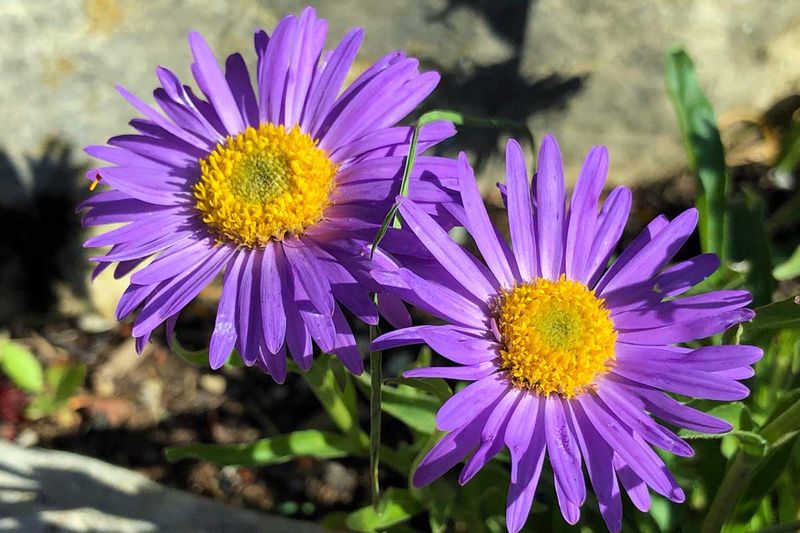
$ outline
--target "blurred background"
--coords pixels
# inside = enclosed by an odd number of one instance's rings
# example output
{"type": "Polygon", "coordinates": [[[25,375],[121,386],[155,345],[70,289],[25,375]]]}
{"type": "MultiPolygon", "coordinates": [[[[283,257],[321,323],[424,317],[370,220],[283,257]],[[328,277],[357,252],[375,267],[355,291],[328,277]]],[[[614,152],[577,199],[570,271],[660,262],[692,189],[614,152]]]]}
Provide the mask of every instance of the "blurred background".
{"type": "MultiPolygon", "coordinates": [[[[253,61],[252,34],[258,27],[270,30],[281,16],[311,3],[329,23],[329,47],[354,25],[366,28],[366,38],[353,75],[390,50],[402,49],[442,75],[441,84],[424,109],[447,108],[475,117],[508,119],[526,123],[537,139],[547,132],[555,133],[564,152],[567,178],[573,180],[587,150],[594,144],[607,144],[611,153],[610,184],[626,184],[636,189],[634,218],[626,239],[660,211],[671,216],[694,203],[696,189],[664,80],[665,48],[679,42],[694,59],[699,79],[716,111],[734,189],[756,192],[763,209],[775,265],[788,258],[798,243],[797,224],[800,214],[796,169],[800,159],[800,2],[743,0],[664,1],[586,0],[346,0],[307,2],[291,0],[122,0],[26,1],[0,0],[0,249],[0,340],[12,338],[31,353],[45,370],[44,385],[28,390],[0,377],[0,436],[8,440],[86,454],[135,470],[156,481],[245,507],[309,519],[362,502],[367,485],[363,464],[344,461],[307,461],[266,469],[220,468],[204,462],[166,465],[162,447],[194,441],[225,443],[251,440],[271,434],[328,423],[303,382],[292,378],[280,389],[267,378],[238,368],[215,374],[174,357],[158,340],[136,357],[127,324],[116,324],[112,313],[126,280],[114,280],[109,270],[91,284],[82,228],[73,208],[89,194],[83,174],[93,162],[80,149],[126,131],[134,112],[113,89],[119,83],[148,102],[155,83],[154,67],[164,65],[189,81],[188,31],[201,31],[220,59],[237,50],[253,61]],[[69,375],[76,384],[59,398],[57,388],[69,375]]],[[[464,128],[444,153],[466,148],[477,167],[487,201],[500,205],[494,183],[503,176],[502,149],[511,130],[464,128]]],[[[206,342],[218,295],[212,286],[183,316],[178,333],[185,345],[199,347],[206,342]]],[[[789,276],[765,290],[789,294],[796,286],[789,276]]],[[[387,438],[402,439],[387,426],[387,438]]]]}

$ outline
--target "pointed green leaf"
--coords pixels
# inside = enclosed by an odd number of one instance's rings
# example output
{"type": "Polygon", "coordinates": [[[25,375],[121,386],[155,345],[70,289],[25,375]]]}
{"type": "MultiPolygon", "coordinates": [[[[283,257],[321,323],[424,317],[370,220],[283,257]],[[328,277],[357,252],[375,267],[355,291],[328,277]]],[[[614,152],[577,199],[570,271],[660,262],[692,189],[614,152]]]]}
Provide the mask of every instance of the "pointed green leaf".
{"type": "Polygon", "coordinates": [[[796,295],[780,301],[767,305],[759,307],[755,309],[756,315],[752,321],[743,325],[746,336],[747,335],[766,330],[771,330],[800,327],[800,295],[796,295]]]}
{"type": "Polygon", "coordinates": [[[363,449],[347,438],[339,434],[312,430],[304,430],[269,438],[246,444],[228,445],[193,444],[168,448],[165,453],[168,461],[175,462],[189,458],[197,458],[221,465],[259,466],[284,463],[300,456],[309,456],[322,459],[340,458],[350,455],[363,455],[363,449]]]}
{"type": "Polygon", "coordinates": [[[686,148],[691,169],[697,174],[699,187],[696,205],[700,213],[700,234],[703,251],[716,253],[721,257],[726,257],[724,248],[727,175],[723,147],[717,127],[715,113],[699,82],[692,61],[685,51],[678,47],[673,47],[667,52],[666,73],[666,81],[667,91],[675,109],[684,144],[686,148]]]}
{"type": "Polygon", "coordinates": [[[44,383],[43,371],[41,365],[34,355],[26,348],[19,344],[11,341],[0,341],[0,367],[16,387],[28,392],[37,393],[43,391],[44,383]]]}
{"type": "Polygon", "coordinates": [[[789,280],[794,278],[800,276],[800,245],[795,250],[791,257],[784,262],[774,268],[773,273],[774,278],[778,280],[789,280]]]}
{"type": "Polygon", "coordinates": [[[384,495],[377,510],[371,506],[362,508],[350,514],[345,523],[351,531],[366,532],[379,531],[401,523],[407,521],[422,510],[422,505],[413,497],[409,491],[396,488],[389,488],[384,495]]]}

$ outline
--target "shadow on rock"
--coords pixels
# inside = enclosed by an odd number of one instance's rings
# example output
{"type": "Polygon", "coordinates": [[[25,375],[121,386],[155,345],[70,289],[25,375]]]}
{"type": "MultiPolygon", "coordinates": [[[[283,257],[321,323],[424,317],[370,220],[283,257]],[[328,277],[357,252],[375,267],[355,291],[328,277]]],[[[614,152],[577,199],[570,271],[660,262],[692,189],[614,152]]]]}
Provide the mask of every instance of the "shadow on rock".
{"type": "Polygon", "coordinates": [[[12,322],[39,322],[56,304],[56,286],[63,283],[76,297],[85,297],[87,293],[83,267],[84,261],[81,245],[82,230],[74,208],[86,193],[78,187],[77,178],[83,167],[73,161],[72,147],[55,139],[46,143],[43,155],[39,159],[27,158],[27,168],[19,169],[13,164],[7,153],[0,150],[0,258],[0,326],[12,322]]]}
{"type": "MultiPolygon", "coordinates": [[[[519,70],[525,42],[528,18],[534,7],[536,0],[512,0],[501,2],[486,0],[449,0],[448,6],[435,16],[436,20],[446,22],[449,14],[456,9],[469,8],[481,16],[497,36],[506,42],[512,50],[512,56],[505,61],[488,65],[475,65],[463,62],[450,69],[438,64],[436,58],[427,58],[427,62],[435,66],[442,75],[442,81],[429,102],[431,108],[457,109],[469,116],[509,120],[524,124],[530,117],[545,110],[561,109],[581,90],[588,75],[576,76],[563,76],[555,74],[534,80],[519,70]]],[[[474,154],[474,165],[480,169],[497,150],[500,139],[510,135],[518,136],[519,132],[509,128],[462,128],[458,140],[459,148],[464,147],[474,154]]]]}

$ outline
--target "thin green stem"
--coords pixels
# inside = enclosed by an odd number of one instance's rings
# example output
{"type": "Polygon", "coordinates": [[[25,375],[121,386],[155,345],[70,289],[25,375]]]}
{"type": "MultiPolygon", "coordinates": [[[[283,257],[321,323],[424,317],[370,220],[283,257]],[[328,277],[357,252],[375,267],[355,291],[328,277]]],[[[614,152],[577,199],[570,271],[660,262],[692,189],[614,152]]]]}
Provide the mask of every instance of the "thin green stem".
{"type": "MultiPolygon", "coordinates": [[[[382,351],[370,351],[370,358],[371,385],[370,394],[370,446],[369,450],[370,468],[370,489],[373,506],[377,511],[380,503],[379,468],[380,458],[381,426],[382,379],[382,351]]],[[[377,325],[370,325],[370,341],[374,340],[379,333],[377,325]]]]}

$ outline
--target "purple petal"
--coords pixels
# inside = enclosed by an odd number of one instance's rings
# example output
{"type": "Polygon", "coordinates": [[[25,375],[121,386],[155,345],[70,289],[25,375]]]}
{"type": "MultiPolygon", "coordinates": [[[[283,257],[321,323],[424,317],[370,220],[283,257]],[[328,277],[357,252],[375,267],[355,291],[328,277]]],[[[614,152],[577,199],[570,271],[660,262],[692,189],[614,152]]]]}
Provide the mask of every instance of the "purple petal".
{"type": "Polygon", "coordinates": [[[167,167],[172,167],[176,169],[186,169],[191,168],[193,173],[200,171],[197,167],[197,160],[206,156],[209,152],[197,148],[180,140],[171,141],[142,135],[119,135],[109,139],[107,143],[160,163],[167,167]]]}
{"type": "Polygon", "coordinates": [[[750,292],[737,290],[720,290],[662,302],[652,305],[612,315],[616,328],[624,330],[649,329],[664,326],[674,322],[701,321],[707,318],[724,312],[738,309],[747,305],[752,299],[750,292]]]}
{"type": "Polygon", "coordinates": [[[295,282],[300,284],[307,296],[318,312],[325,316],[333,316],[334,300],[330,285],[326,277],[318,275],[319,269],[316,258],[310,253],[303,241],[288,239],[283,241],[283,250],[288,261],[287,267],[291,269],[295,282]]]}
{"type": "Polygon", "coordinates": [[[467,252],[452,240],[449,235],[413,202],[407,199],[400,204],[400,211],[406,224],[417,236],[431,253],[448,272],[466,289],[481,301],[488,301],[496,292],[496,288],[491,283],[467,256],[467,252]]]}
{"type": "Polygon", "coordinates": [[[497,363],[490,361],[478,364],[469,366],[435,367],[426,367],[409,370],[403,373],[403,377],[414,378],[436,378],[453,379],[467,381],[476,381],[488,376],[498,370],[497,363]]]}
{"type": "Polygon", "coordinates": [[[515,282],[514,276],[498,241],[496,231],[490,220],[477,185],[473,171],[470,167],[465,153],[461,152],[459,156],[459,166],[458,170],[459,186],[462,201],[466,214],[468,224],[467,229],[473,238],[481,254],[494,275],[502,286],[506,288],[511,288],[515,282]]]}
{"type": "Polygon", "coordinates": [[[208,259],[216,251],[217,243],[214,238],[206,238],[196,241],[188,240],[185,246],[174,246],[163,253],[155,260],[131,276],[131,282],[144,285],[157,283],[177,276],[186,272],[187,265],[196,265],[208,259]]]}
{"type": "Polygon", "coordinates": [[[555,486],[558,505],[563,518],[569,525],[575,525],[579,521],[580,515],[580,507],[569,501],[562,488],[558,483],[555,486]]]}
{"type": "Polygon", "coordinates": [[[406,269],[400,269],[395,271],[373,270],[371,274],[374,280],[413,305],[438,317],[453,323],[475,328],[484,327],[487,321],[488,309],[485,305],[477,305],[469,298],[439,284],[425,279],[406,269]]]}
{"type": "Polygon", "coordinates": [[[679,456],[690,457],[694,455],[692,448],[674,433],[656,423],[644,411],[644,405],[638,398],[627,394],[624,389],[618,388],[612,381],[605,381],[597,389],[597,395],[620,419],[624,423],[636,433],[652,444],[679,456]]]}
{"type": "Polygon", "coordinates": [[[296,16],[290,15],[282,19],[275,28],[265,52],[263,59],[263,69],[260,64],[258,81],[259,93],[259,113],[260,121],[281,124],[284,104],[284,93],[289,66],[290,54],[296,41],[298,22],[296,16]]]}
{"type": "Polygon", "coordinates": [[[378,295],[378,312],[389,322],[391,326],[400,329],[410,327],[412,323],[411,317],[405,305],[401,299],[392,294],[383,292],[378,295]]]}
{"type": "Polygon", "coordinates": [[[593,489],[598,502],[601,515],[610,531],[617,533],[621,530],[622,507],[619,488],[613,465],[614,452],[596,431],[580,410],[573,410],[572,414],[577,436],[593,489]]]}
{"type": "Polygon", "coordinates": [[[117,85],[116,89],[127,101],[154,123],[177,138],[181,139],[201,149],[208,150],[213,148],[213,144],[206,139],[198,136],[192,132],[181,128],[170,122],[154,109],[143,102],[121,86],[117,85]]]}
{"type": "Polygon", "coordinates": [[[599,434],[623,461],[631,467],[635,473],[658,492],[666,497],[673,496],[674,487],[662,468],[663,462],[646,446],[642,446],[624,425],[610,412],[590,394],[583,394],[578,399],[578,403],[583,412],[599,434]]]}
{"type": "Polygon", "coordinates": [[[328,115],[341,89],[342,84],[351,67],[363,39],[363,29],[353,29],[345,36],[337,47],[331,53],[323,69],[315,78],[309,91],[306,107],[301,122],[301,128],[315,136],[318,129],[328,115]]]}
{"type": "Polygon", "coordinates": [[[521,391],[517,389],[511,389],[501,399],[493,409],[481,433],[481,441],[479,447],[466,463],[459,476],[459,484],[464,485],[490,460],[504,447],[504,436],[509,423],[510,416],[522,395],[521,391]]]}
{"type": "Polygon", "coordinates": [[[226,68],[225,77],[240,113],[244,120],[245,126],[258,127],[259,123],[258,110],[258,106],[246,63],[241,54],[236,53],[229,56],[226,61],[226,68]]]}
{"type": "MultiPolygon", "coordinates": [[[[352,158],[361,159],[357,165],[374,161],[381,162],[387,156],[407,156],[414,127],[409,126],[399,126],[373,131],[339,148],[331,154],[331,159],[335,161],[346,161],[352,158]]],[[[455,128],[452,123],[445,121],[436,121],[425,125],[419,130],[417,149],[418,154],[446,139],[455,135],[455,128]]],[[[337,177],[337,181],[342,180],[345,169],[337,177]]]]}
{"type": "Polygon", "coordinates": [[[260,299],[262,324],[266,346],[270,353],[276,353],[283,344],[286,331],[287,319],[283,303],[282,287],[283,263],[279,266],[278,262],[281,251],[278,245],[270,242],[263,250],[261,258],[261,270],[260,299]]]}
{"type": "Polygon", "coordinates": [[[310,334],[305,325],[304,319],[298,310],[291,287],[285,276],[281,276],[281,292],[283,299],[283,306],[286,316],[286,343],[294,360],[300,369],[306,371],[311,367],[313,356],[313,347],[310,334]]]}
{"type": "MultiPolygon", "coordinates": [[[[142,168],[150,168],[162,170],[168,166],[163,163],[151,159],[125,149],[106,145],[91,145],[84,147],[84,152],[93,157],[118,166],[130,166],[142,168]]],[[[93,195],[98,197],[98,194],[93,195]]]]}
{"type": "Polygon", "coordinates": [[[560,151],[556,141],[551,135],[547,135],[541,140],[536,178],[536,222],[540,269],[542,278],[556,280],[561,273],[563,249],[564,213],[564,178],[560,151]]]}
{"type": "Polygon", "coordinates": [[[132,334],[137,337],[141,336],[155,328],[164,320],[177,313],[187,304],[206,286],[211,282],[235,252],[231,246],[218,246],[216,252],[205,262],[193,269],[189,269],[184,275],[159,285],[159,289],[151,296],[134,322],[132,334]]]}
{"type": "Polygon", "coordinates": [[[664,345],[706,338],[724,331],[734,325],[751,320],[756,315],[752,310],[744,308],[723,312],[714,316],[706,317],[700,321],[688,320],[669,324],[651,329],[620,331],[618,339],[622,342],[631,344],[654,345],[664,345]]]}
{"type": "Polygon", "coordinates": [[[638,396],[642,401],[646,410],[655,416],[671,424],[703,433],[710,433],[714,434],[723,433],[731,430],[732,426],[727,422],[682,404],[665,394],[650,387],[612,376],[607,379],[613,379],[619,387],[634,395],[638,396]]]}
{"type": "Polygon", "coordinates": [[[546,451],[544,423],[544,402],[531,394],[526,394],[517,407],[506,431],[506,442],[512,454],[512,480],[508,489],[506,516],[507,526],[510,533],[517,533],[523,526],[529,514],[542,469],[546,451]],[[515,453],[518,459],[514,460],[515,453]]]}
{"type": "Polygon", "coordinates": [[[327,32],[327,23],[323,20],[317,20],[314,8],[306,7],[300,15],[289,61],[289,67],[286,78],[285,97],[283,123],[288,127],[294,126],[300,119],[310,86],[311,80],[324,46],[327,32]]]}
{"type": "Polygon", "coordinates": [[[647,486],[639,476],[615,454],[613,460],[613,464],[619,478],[629,497],[636,508],[642,512],[648,512],[650,508],[650,496],[647,486]]]}
{"type": "Polygon", "coordinates": [[[711,399],[729,401],[743,399],[749,394],[749,390],[743,385],[734,380],[719,376],[713,373],[694,370],[672,362],[663,362],[644,359],[631,360],[625,359],[619,359],[612,373],[642,384],[667,391],[698,398],[711,399]]]}
{"type": "Polygon", "coordinates": [[[96,169],[97,174],[103,182],[139,200],[158,205],[173,206],[185,203],[189,197],[181,178],[178,178],[167,171],[162,171],[149,168],[121,167],[105,167],[96,169]]]}
{"type": "Polygon", "coordinates": [[[209,347],[209,363],[212,369],[218,369],[223,366],[229,357],[235,345],[237,337],[236,316],[236,311],[240,270],[243,262],[243,254],[238,254],[230,264],[226,270],[216,317],[214,329],[211,336],[209,347]]]}
{"type": "Polygon", "coordinates": [[[456,464],[477,445],[484,424],[492,408],[491,404],[480,411],[472,412],[473,416],[465,425],[447,434],[438,442],[431,449],[419,463],[412,477],[413,486],[419,488],[425,486],[441,476],[456,464]]]}
{"type": "Polygon", "coordinates": [[[228,133],[233,136],[245,130],[245,125],[230,88],[209,46],[200,34],[192,31],[189,36],[189,42],[197,67],[194,71],[196,75],[198,83],[214,108],[228,133]]]}
{"type": "Polygon", "coordinates": [[[184,210],[171,209],[151,215],[145,218],[136,220],[126,225],[104,233],[91,238],[84,243],[84,247],[98,247],[118,244],[141,239],[141,235],[145,235],[150,239],[156,239],[175,231],[185,222],[186,216],[184,210]]]}
{"type": "Polygon", "coordinates": [[[509,139],[506,149],[506,166],[509,228],[515,257],[520,274],[523,281],[528,281],[538,276],[538,262],[536,252],[536,238],[529,183],[523,152],[519,144],[514,139],[509,139]]]}
{"type": "Polygon", "coordinates": [[[652,305],[665,299],[677,296],[685,292],[710,276],[719,266],[719,258],[714,254],[709,253],[700,255],[672,266],[656,276],[634,286],[629,286],[617,291],[604,295],[605,304],[614,314],[648,305],[652,305]]]}
{"type": "Polygon", "coordinates": [[[130,241],[116,245],[109,253],[103,256],[96,256],[89,259],[92,261],[125,261],[143,258],[161,250],[177,248],[181,249],[195,241],[192,237],[195,233],[191,231],[176,231],[156,238],[150,242],[149,240],[142,242],[130,241]]]}
{"type": "Polygon", "coordinates": [[[590,149],[577,180],[574,192],[572,196],[567,225],[564,256],[565,272],[568,279],[583,280],[587,261],[596,227],[599,197],[605,181],[608,169],[608,151],[603,145],[590,149]]]}
{"type": "MultiPolygon", "coordinates": [[[[628,285],[632,285],[652,277],[672,258],[688,239],[697,224],[698,213],[696,209],[689,209],[677,217],[659,232],[627,261],[622,262],[620,269],[615,272],[609,271],[598,284],[597,289],[600,295],[619,289],[628,285]]],[[[617,262],[623,261],[622,256],[617,262]]]]}
{"type": "Polygon", "coordinates": [[[581,456],[573,430],[569,424],[567,411],[569,407],[564,405],[564,400],[557,395],[549,395],[545,401],[545,436],[548,454],[553,470],[555,483],[559,486],[569,501],[578,506],[582,504],[586,496],[585,485],[581,468],[581,456]]]}
{"type": "Polygon", "coordinates": [[[509,390],[510,386],[507,378],[502,374],[494,374],[471,384],[462,390],[456,393],[442,405],[436,416],[436,427],[442,431],[452,431],[467,424],[476,411],[480,411],[494,402],[509,390]]]}
{"type": "Polygon", "coordinates": [[[623,186],[613,189],[603,204],[596,224],[597,230],[594,237],[588,257],[583,280],[589,287],[594,287],[611,257],[624,229],[630,209],[632,198],[631,191],[623,186]]]}
{"type": "Polygon", "coordinates": [[[238,253],[243,256],[239,279],[239,295],[237,308],[238,330],[238,348],[241,355],[246,364],[250,365],[254,364],[258,357],[260,338],[258,331],[253,328],[255,310],[252,305],[252,295],[259,290],[257,278],[260,278],[260,272],[255,270],[259,264],[256,251],[244,249],[238,253]]]}
{"type": "Polygon", "coordinates": [[[336,337],[335,346],[331,351],[343,364],[349,371],[356,375],[360,375],[364,370],[364,365],[362,357],[348,323],[337,304],[334,308],[332,320],[336,337]]]}

